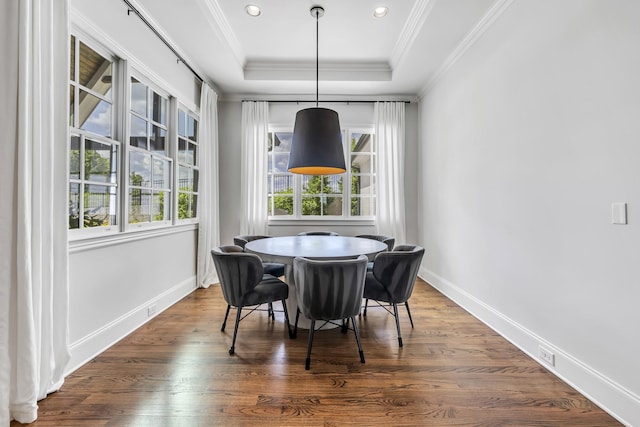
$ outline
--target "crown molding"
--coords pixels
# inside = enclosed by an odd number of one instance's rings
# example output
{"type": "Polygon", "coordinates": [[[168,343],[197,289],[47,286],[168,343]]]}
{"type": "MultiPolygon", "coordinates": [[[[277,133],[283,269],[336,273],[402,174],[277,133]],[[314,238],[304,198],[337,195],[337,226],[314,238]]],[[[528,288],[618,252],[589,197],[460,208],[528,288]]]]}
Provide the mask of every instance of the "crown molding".
{"type": "Polygon", "coordinates": [[[212,30],[224,39],[231,50],[237,62],[241,66],[243,66],[245,59],[245,55],[240,43],[224,14],[217,0],[198,0],[202,9],[206,12],[205,16],[212,30]]]}
{"type": "Polygon", "coordinates": [[[396,69],[407,54],[431,12],[437,0],[418,0],[414,5],[404,26],[397,40],[392,52],[390,63],[392,69],[396,69]]]}
{"type": "MultiPolygon", "coordinates": [[[[245,80],[265,80],[269,81],[278,80],[311,81],[316,80],[316,61],[248,61],[243,70],[245,80]]],[[[324,62],[318,66],[319,80],[324,81],[390,81],[392,77],[392,70],[387,62],[324,62]]]]}
{"type": "Polygon", "coordinates": [[[490,27],[515,0],[496,0],[493,5],[448,57],[423,87],[418,96],[420,100],[439,83],[439,82],[448,72],[463,56],[469,48],[475,44],[480,38],[490,27]]]}
{"type": "MultiPolygon", "coordinates": [[[[248,93],[232,93],[221,95],[218,100],[221,102],[240,102],[248,100],[257,101],[265,101],[274,103],[283,102],[289,103],[293,102],[315,104],[315,95],[288,93],[290,94],[270,94],[248,93]]],[[[383,95],[368,95],[343,94],[339,95],[328,95],[320,96],[318,102],[331,104],[340,103],[356,103],[386,101],[402,101],[410,103],[418,103],[418,98],[414,95],[399,94],[383,95]]]]}

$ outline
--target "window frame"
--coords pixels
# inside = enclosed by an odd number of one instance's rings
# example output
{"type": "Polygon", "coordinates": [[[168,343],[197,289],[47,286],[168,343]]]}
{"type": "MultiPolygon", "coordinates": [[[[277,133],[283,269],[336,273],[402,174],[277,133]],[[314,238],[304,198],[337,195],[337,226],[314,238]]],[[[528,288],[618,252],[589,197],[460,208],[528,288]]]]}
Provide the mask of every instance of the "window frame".
{"type": "MultiPolygon", "coordinates": [[[[123,147],[119,139],[120,133],[117,125],[122,101],[121,95],[117,89],[123,68],[121,60],[112,52],[107,49],[101,44],[79,31],[72,31],[69,37],[69,49],[74,40],[74,57],[69,56],[69,64],[73,58],[74,64],[73,78],[69,73],[68,84],[73,90],[73,104],[68,100],[70,107],[67,123],[69,127],[69,137],[67,143],[67,158],[70,159],[72,148],[72,139],[77,136],[80,140],[79,157],[79,178],[72,178],[70,169],[67,178],[68,200],[71,204],[71,185],[78,185],[78,228],[72,228],[68,225],[68,235],[70,240],[81,238],[88,238],[118,233],[121,229],[123,220],[122,213],[122,181],[121,176],[123,147]],[[85,227],[84,222],[85,211],[84,206],[85,192],[83,188],[88,185],[98,185],[115,188],[115,222],[107,226],[85,227]],[[92,89],[81,84],[80,67],[80,45],[83,44],[111,62],[111,99],[92,89]],[[86,178],[85,173],[86,139],[117,149],[115,161],[115,182],[97,182],[86,178]],[[102,135],[80,127],[79,121],[80,101],[80,90],[111,104],[110,137],[102,135]]],[[[72,218],[69,212],[69,223],[72,218]]]]}
{"type": "Polygon", "coordinates": [[[122,195],[123,203],[123,225],[124,231],[158,228],[174,225],[176,200],[175,183],[175,139],[177,132],[176,120],[173,116],[175,97],[150,79],[142,72],[133,67],[127,67],[125,89],[126,95],[123,109],[125,117],[124,147],[126,177],[122,171],[123,187],[122,195]],[[169,219],[159,220],[153,220],[154,188],[153,182],[150,186],[136,186],[131,184],[130,180],[131,166],[130,161],[132,152],[142,153],[151,157],[151,173],[153,173],[153,165],[155,160],[167,161],[169,165],[167,169],[170,174],[169,181],[169,189],[162,190],[170,193],[169,201],[170,205],[166,210],[169,214],[169,219]],[[146,86],[146,94],[147,108],[145,120],[147,128],[147,149],[141,148],[131,144],[131,115],[142,118],[141,114],[133,112],[131,98],[131,83],[132,77],[146,86]],[[153,151],[150,143],[152,126],[162,124],[152,119],[151,106],[154,92],[166,99],[165,112],[167,124],[164,128],[166,135],[164,155],[153,151]],[[132,187],[150,191],[150,221],[131,223],[130,218],[131,209],[130,194],[132,187]]]}
{"type": "Polygon", "coordinates": [[[200,127],[200,116],[181,103],[177,103],[177,121],[176,130],[175,159],[175,172],[174,170],[175,183],[174,187],[176,192],[175,215],[175,221],[181,224],[193,223],[197,223],[199,217],[198,212],[200,188],[200,160],[201,150],[200,127]],[[181,111],[194,119],[197,125],[197,130],[196,134],[197,140],[193,140],[187,137],[183,138],[190,144],[195,145],[196,149],[194,164],[190,164],[180,161],[180,156],[179,152],[181,135],[180,134],[180,113],[181,111]],[[179,199],[181,194],[189,194],[196,197],[196,209],[195,216],[187,218],[179,218],[179,199]],[[187,191],[181,191],[180,186],[180,166],[191,169],[192,172],[197,172],[197,178],[195,178],[196,186],[197,190],[187,191]]]}
{"type": "MultiPolygon", "coordinates": [[[[283,176],[291,176],[293,191],[293,215],[274,215],[268,214],[267,220],[269,225],[306,224],[316,224],[321,223],[327,225],[332,223],[341,224],[352,222],[371,224],[375,224],[377,194],[375,190],[376,180],[376,141],[373,124],[365,126],[343,126],[341,130],[343,141],[343,152],[347,165],[347,172],[338,175],[343,176],[342,205],[342,215],[302,215],[303,183],[305,175],[292,174],[288,172],[278,172],[283,176]],[[371,164],[372,170],[369,174],[374,185],[374,189],[369,198],[373,204],[373,210],[371,215],[362,215],[356,216],[351,214],[351,204],[352,196],[351,185],[344,185],[345,182],[350,183],[354,174],[351,170],[351,150],[350,143],[352,135],[358,133],[371,135],[372,140],[371,157],[371,164]]],[[[275,173],[269,169],[270,157],[274,153],[267,150],[267,193],[267,206],[268,212],[272,212],[273,207],[269,201],[272,195],[269,183],[275,173]]],[[[283,133],[293,134],[292,127],[269,125],[268,134],[283,133]]]]}

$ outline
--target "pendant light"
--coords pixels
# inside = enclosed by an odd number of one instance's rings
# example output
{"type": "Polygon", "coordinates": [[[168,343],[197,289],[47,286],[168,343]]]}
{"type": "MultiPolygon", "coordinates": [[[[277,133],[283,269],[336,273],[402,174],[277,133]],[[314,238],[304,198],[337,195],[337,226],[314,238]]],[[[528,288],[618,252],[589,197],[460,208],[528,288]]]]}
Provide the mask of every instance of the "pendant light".
{"type": "Polygon", "coordinates": [[[319,77],[318,54],[318,21],[324,14],[324,9],[319,6],[313,6],[310,11],[311,15],[316,18],[316,107],[304,109],[297,112],[296,116],[288,166],[289,172],[308,175],[323,175],[340,174],[346,172],[345,162],[342,143],[342,136],[337,111],[318,107],[318,83],[319,77]]]}

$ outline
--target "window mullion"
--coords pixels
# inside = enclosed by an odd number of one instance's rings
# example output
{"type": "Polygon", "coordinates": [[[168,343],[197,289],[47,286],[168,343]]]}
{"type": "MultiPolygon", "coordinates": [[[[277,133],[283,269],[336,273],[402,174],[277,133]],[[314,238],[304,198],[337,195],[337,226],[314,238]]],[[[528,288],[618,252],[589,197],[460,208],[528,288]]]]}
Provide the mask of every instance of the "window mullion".
{"type": "Polygon", "coordinates": [[[294,204],[293,202],[294,217],[299,220],[302,216],[302,175],[295,174],[293,175],[294,187],[294,204]]]}
{"type": "Polygon", "coordinates": [[[350,130],[348,130],[343,133],[343,141],[347,141],[343,145],[344,154],[346,161],[346,171],[343,175],[343,183],[342,187],[343,207],[342,216],[349,219],[351,211],[350,207],[351,205],[351,184],[352,180],[351,173],[352,175],[351,166],[351,139],[352,135],[350,130]]]}
{"type": "Polygon", "coordinates": [[[178,134],[179,125],[178,122],[178,107],[177,98],[171,97],[169,101],[169,116],[167,120],[167,132],[168,130],[167,136],[169,147],[169,158],[173,159],[172,163],[172,183],[171,188],[175,190],[171,193],[172,211],[172,224],[176,224],[178,221],[178,208],[180,188],[179,187],[179,180],[178,134]]]}
{"type": "Polygon", "coordinates": [[[84,221],[84,216],[85,204],[84,202],[85,196],[85,138],[84,133],[80,135],[79,158],[79,170],[80,174],[79,195],[79,213],[78,217],[79,223],[79,227],[82,228],[84,221]]]}
{"type": "Polygon", "coordinates": [[[129,63],[125,59],[118,62],[121,68],[119,73],[120,89],[118,92],[121,98],[119,103],[120,111],[118,115],[118,122],[120,125],[119,137],[122,142],[122,146],[120,159],[122,166],[118,175],[118,179],[120,183],[120,204],[121,222],[119,230],[124,231],[128,227],[129,221],[130,199],[129,195],[131,190],[128,175],[129,177],[130,136],[131,86],[130,88],[131,72],[129,63]]]}

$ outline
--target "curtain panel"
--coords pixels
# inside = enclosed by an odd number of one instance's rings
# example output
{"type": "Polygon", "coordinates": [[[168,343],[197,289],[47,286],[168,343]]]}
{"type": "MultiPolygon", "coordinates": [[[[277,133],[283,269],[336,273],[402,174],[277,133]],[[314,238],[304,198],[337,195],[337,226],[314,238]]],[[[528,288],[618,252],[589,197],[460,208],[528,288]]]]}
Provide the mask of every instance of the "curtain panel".
{"type": "Polygon", "coordinates": [[[374,112],[375,133],[377,142],[377,176],[377,195],[378,199],[376,221],[377,233],[395,237],[396,244],[406,243],[405,205],[404,182],[405,130],[405,102],[376,102],[374,112]]]}
{"type": "Polygon", "coordinates": [[[267,101],[243,101],[242,106],[241,157],[242,157],[241,172],[241,213],[240,234],[261,235],[267,234],[267,222],[268,218],[267,203],[267,172],[266,168],[269,112],[267,101]]]}
{"type": "Polygon", "coordinates": [[[220,234],[219,229],[219,186],[218,163],[218,147],[217,94],[207,83],[203,82],[201,92],[200,117],[200,161],[199,170],[200,176],[198,196],[198,217],[199,223],[197,257],[197,278],[198,286],[205,288],[218,281],[216,270],[210,252],[212,248],[219,245],[220,234]]]}
{"type": "Polygon", "coordinates": [[[22,0],[2,2],[0,6],[0,53],[4,59],[0,65],[0,124],[3,130],[0,145],[0,310],[0,426],[8,426],[12,418],[25,424],[37,419],[37,401],[62,385],[66,366],[69,360],[68,331],[68,246],[67,235],[68,187],[68,127],[69,35],[68,0],[22,0]]]}

